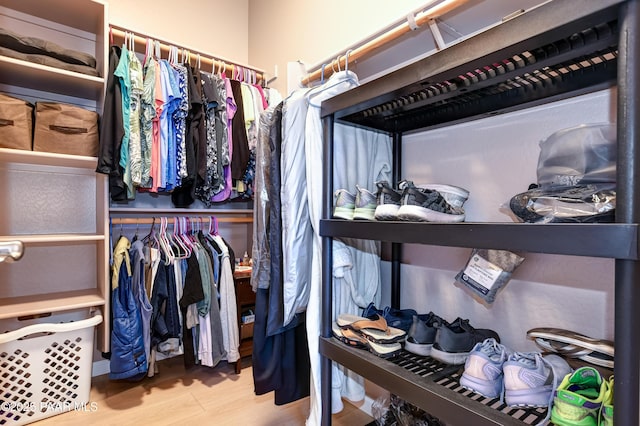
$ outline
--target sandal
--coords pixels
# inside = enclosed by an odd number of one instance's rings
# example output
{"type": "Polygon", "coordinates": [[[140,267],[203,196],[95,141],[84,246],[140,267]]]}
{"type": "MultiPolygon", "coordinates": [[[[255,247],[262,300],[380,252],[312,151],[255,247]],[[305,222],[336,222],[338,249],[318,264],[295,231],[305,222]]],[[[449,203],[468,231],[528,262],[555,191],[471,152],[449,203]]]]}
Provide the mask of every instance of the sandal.
{"type": "Polygon", "coordinates": [[[340,328],[350,328],[356,331],[359,331],[363,329],[373,329],[385,332],[388,328],[386,320],[381,316],[377,314],[370,318],[368,318],[350,314],[340,314],[336,320],[337,324],[340,328]]]}
{"type": "Polygon", "coordinates": [[[599,340],[574,332],[567,330],[555,328],[535,328],[527,331],[527,336],[533,339],[539,347],[548,352],[553,352],[571,358],[577,358],[590,363],[607,368],[614,368],[614,346],[613,342],[606,340],[599,340]]]}
{"type": "Polygon", "coordinates": [[[377,314],[375,319],[367,318],[349,314],[340,314],[337,320],[337,325],[343,329],[350,329],[360,333],[374,343],[385,344],[399,342],[405,339],[406,334],[403,330],[388,326],[385,319],[377,314]]]}
{"type": "Polygon", "coordinates": [[[387,343],[383,344],[374,342],[354,330],[347,328],[340,328],[334,323],[332,329],[334,336],[347,345],[359,348],[365,348],[373,354],[382,358],[389,358],[395,356],[403,347],[398,343],[387,343]]]}

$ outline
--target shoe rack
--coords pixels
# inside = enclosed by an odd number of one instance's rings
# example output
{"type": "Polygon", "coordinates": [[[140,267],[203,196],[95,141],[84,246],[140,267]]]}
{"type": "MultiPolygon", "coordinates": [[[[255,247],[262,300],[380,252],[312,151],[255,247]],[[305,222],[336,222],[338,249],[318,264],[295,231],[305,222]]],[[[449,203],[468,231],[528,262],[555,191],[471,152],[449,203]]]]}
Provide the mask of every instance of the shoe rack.
{"type": "Polygon", "coordinates": [[[331,336],[332,302],[332,239],[342,237],[377,240],[391,243],[391,279],[381,281],[391,283],[391,306],[400,309],[400,254],[403,243],[454,247],[499,249],[535,253],[558,254],[615,259],[615,332],[616,376],[625,378],[615,382],[615,423],[619,426],[637,426],[639,422],[638,408],[640,368],[637,355],[640,351],[640,312],[635,308],[640,302],[638,240],[639,204],[636,132],[640,115],[636,109],[639,51],[637,38],[640,15],[637,2],[576,0],[571,2],[549,2],[416,62],[326,101],[321,106],[325,134],[323,212],[319,230],[323,239],[322,332],[319,344],[322,357],[322,424],[331,425],[331,361],[337,362],[451,425],[513,425],[534,424],[545,417],[546,410],[511,409],[498,403],[470,397],[459,389],[459,377],[445,365],[404,356],[392,361],[381,359],[364,351],[348,347],[331,336]],[[394,184],[401,179],[402,135],[408,132],[423,131],[529,108],[615,86],[617,90],[618,164],[616,223],[578,224],[462,223],[453,224],[359,221],[331,219],[333,184],[333,126],[337,123],[368,128],[393,135],[394,184]]]}

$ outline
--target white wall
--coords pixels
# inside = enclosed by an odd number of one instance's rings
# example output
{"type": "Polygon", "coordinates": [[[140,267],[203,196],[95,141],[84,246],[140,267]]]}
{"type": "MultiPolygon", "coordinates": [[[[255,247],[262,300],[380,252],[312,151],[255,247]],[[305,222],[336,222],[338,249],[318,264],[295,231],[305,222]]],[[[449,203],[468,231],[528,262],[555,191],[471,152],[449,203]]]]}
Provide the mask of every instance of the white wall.
{"type": "Polygon", "coordinates": [[[246,64],[249,62],[248,45],[249,32],[248,25],[248,0],[191,0],[187,2],[179,2],[167,0],[105,0],[109,6],[109,21],[116,25],[175,43],[181,46],[212,54],[220,59],[224,58],[246,64]]]}
{"type": "Polygon", "coordinates": [[[279,78],[271,85],[286,94],[286,62],[299,60],[309,64],[320,62],[331,55],[344,51],[345,47],[362,39],[412,10],[424,5],[427,0],[406,0],[401,2],[384,0],[351,0],[347,1],[333,0],[321,1],[301,0],[249,0],[249,57],[253,64],[273,74],[275,65],[279,69],[279,78]]]}

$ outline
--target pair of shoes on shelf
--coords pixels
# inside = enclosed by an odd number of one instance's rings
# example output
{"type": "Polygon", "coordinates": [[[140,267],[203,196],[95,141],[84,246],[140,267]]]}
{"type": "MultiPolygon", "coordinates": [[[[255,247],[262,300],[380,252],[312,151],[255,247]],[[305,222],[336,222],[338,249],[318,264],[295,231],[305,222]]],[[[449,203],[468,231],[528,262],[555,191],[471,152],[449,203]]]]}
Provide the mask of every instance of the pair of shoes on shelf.
{"type": "Polygon", "coordinates": [[[469,324],[469,320],[458,317],[457,319],[450,323],[443,321],[433,321],[433,326],[436,330],[434,341],[430,352],[430,356],[435,359],[446,364],[457,365],[464,364],[476,345],[488,338],[492,338],[497,342],[501,341],[498,335],[495,331],[488,329],[477,329],[469,324]]]}
{"type": "Polygon", "coordinates": [[[501,398],[508,406],[517,407],[550,407],[552,402],[555,390],[562,379],[573,370],[564,359],[556,355],[549,355],[544,357],[538,352],[514,352],[494,339],[489,338],[475,346],[465,364],[465,368],[460,380],[460,385],[488,398],[501,398]]]}
{"type": "Polygon", "coordinates": [[[556,390],[550,417],[552,423],[558,426],[613,426],[613,375],[609,380],[605,380],[595,368],[586,366],[579,368],[574,372],[566,375],[556,390]]]}
{"type": "Polygon", "coordinates": [[[386,321],[382,316],[376,315],[369,318],[346,314],[342,314],[338,316],[333,329],[333,334],[340,340],[350,345],[365,348],[376,355],[385,358],[391,357],[397,354],[402,348],[400,342],[405,339],[406,333],[402,330],[388,326],[386,321]]]}
{"type": "Polygon", "coordinates": [[[382,316],[390,327],[394,327],[402,330],[408,332],[412,324],[414,315],[418,315],[416,311],[412,309],[396,309],[388,306],[382,309],[377,309],[373,303],[370,303],[364,310],[362,316],[368,318],[372,317],[376,315],[382,316]]]}
{"type": "Polygon", "coordinates": [[[361,219],[368,220],[374,220],[376,205],[376,196],[365,188],[356,185],[356,193],[354,194],[345,189],[338,189],[334,194],[335,200],[333,217],[349,220],[355,220],[361,219]]]}
{"type": "Polygon", "coordinates": [[[557,353],[570,358],[577,358],[594,365],[612,369],[614,368],[614,343],[608,340],[596,339],[573,331],[556,328],[535,328],[527,331],[527,336],[535,341],[536,344],[545,352],[557,353]]]}
{"type": "Polygon", "coordinates": [[[432,348],[436,338],[438,327],[446,324],[446,321],[432,312],[427,313],[429,314],[418,315],[414,315],[412,319],[412,323],[407,335],[405,342],[405,349],[412,353],[423,356],[431,356],[432,348]]]}
{"type": "Polygon", "coordinates": [[[470,193],[464,189],[450,185],[438,184],[427,184],[416,186],[410,181],[402,180],[399,185],[397,190],[393,189],[386,181],[375,182],[378,189],[377,196],[377,206],[375,210],[375,219],[382,221],[397,220],[439,222],[459,222],[464,221],[465,215],[462,206],[470,193]]]}

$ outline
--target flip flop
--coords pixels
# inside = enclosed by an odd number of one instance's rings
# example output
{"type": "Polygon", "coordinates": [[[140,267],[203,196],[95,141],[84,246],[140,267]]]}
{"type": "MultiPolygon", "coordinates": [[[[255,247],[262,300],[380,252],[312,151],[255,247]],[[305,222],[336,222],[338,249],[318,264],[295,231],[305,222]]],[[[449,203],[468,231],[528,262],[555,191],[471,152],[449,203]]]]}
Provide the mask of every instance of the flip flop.
{"type": "Polygon", "coordinates": [[[378,314],[375,319],[362,317],[356,315],[346,314],[340,314],[336,322],[338,326],[343,329],[350,329],[362,334],[368,339],[374,343],[385,344],[399,342],[406,338],[406,334],[403,330],[388,326],[385,319],[378,314]]]}
{"type": "Polygon", "coordinates": [[[600,366],[608,368],[614,368],[614,345],[612,341],[595,339],[585,335],[567,330],[555,328],[535,328],[527,331],[527,336],[533,339],[539,347],[548,352],[554,352],[567,357],[576,358],[600,366]]]}
{"type": "Polygon", "coordinates": [[[358,348],[364,348],[368,349],[368,343],[364,337],[358,336],[357,337],[356,333],[349,329],[342,329],[338,327],[336,323],[332,323],[332,329],[333,335],[337,338],[342,342],[350,346],[358,348]]]}
{"type": "Polygon", "coordinates": [[[334,323],[332,329],[334,336],[347,345],[360,348],[365,348],[370,352],[379,357],[384,358],[389,358],[395,356],[403,347],[398,343],[392,343],[382,344],[374,342],[365,337],[359,333],[347,328],[345,329],[340,328],[334,323]]]}
{"type": "Polygon", "coordinates": [[[340,314],[336,321],[337,325],[341,328],[350,328],[356,331],[359,331],[363,329],[373,329],[385,332],[388,328],[386,320],[381,316],[376,314],[375,319],[371,318],[367,318],[350,314],[340,314]]]}

